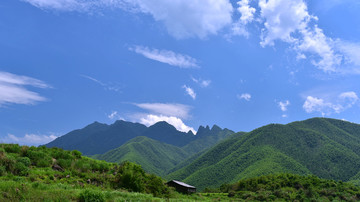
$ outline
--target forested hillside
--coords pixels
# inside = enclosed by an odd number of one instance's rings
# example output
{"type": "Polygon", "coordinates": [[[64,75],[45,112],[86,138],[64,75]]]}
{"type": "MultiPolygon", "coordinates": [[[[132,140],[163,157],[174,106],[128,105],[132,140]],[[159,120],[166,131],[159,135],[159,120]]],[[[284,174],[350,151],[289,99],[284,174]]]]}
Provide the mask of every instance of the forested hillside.
{"type": "MultiPolygon", "coordinates": [[[[134,162],[140,165],[148,172],[161,176],[165,176],[170,170],[175,168],[176,166],[197,153],[209,148],[234,133],[234,132],[227,129],[222,129],[215,125],[211,129],[208,127],[200,127],[194,140],[182,147],[176,146],[158,141],[147,137],[142,136],[134,138],[117,148],[103,154],[91,156],[94,158],[111,162],[116,162],[118,163],[126,160],[129,161],[134,162]]],[[[162,134],[166,136],[166,133],[162,132],[162,134]]]]}
{"type": "Polygon", "coordinates": [[[360,153],[359,149],[360,137],[360,125],[339,120],[320,118],[314,118],[304,121],[296,122],[285,125],[275,124],[271,124],[257,129],[251,132],[244,134],[238,134],[220,143],[210,150],[193,161],[187,166],[168,175],[167,179],[178,179],[194,185],[202,189],[206,187],[217,187],[224,183],[235,182],[239,180],[262,175],[278,173],[311,174],[324,178],[346,181],[351,180],[356,180],[360,169],[360,153]]]}

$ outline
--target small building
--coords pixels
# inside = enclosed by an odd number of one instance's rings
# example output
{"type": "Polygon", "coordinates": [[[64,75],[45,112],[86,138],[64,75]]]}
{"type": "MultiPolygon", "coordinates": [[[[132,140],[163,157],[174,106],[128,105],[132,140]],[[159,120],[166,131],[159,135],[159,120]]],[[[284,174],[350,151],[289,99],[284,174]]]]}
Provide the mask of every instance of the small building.
{"type": "Polygon", "coordinates": [[[186,184],[186,183],[174,180],[172,180],[166,183],[167,185],[175,188],[176,190],[176,191],[187,194],[194,193],[196,192],[196,187],[186,184]]]}

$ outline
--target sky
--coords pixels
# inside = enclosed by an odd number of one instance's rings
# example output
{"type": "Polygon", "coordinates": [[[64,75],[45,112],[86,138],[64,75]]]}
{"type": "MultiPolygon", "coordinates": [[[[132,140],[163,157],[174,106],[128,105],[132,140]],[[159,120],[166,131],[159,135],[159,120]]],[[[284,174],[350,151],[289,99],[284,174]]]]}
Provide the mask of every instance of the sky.
{"type": "Polygon", "coordinates": [[[354,0],[196,0],[0,0],[0,142],[34,145],[44,144],[73,130],[82,128],[95,121],[111,124],[118,120],[142,123],[149,126],[159,121],[166,121],[182,131],[196,131],[200,125],[216,125],[236,131],[248,131],[272,123],[284,124],[314,117],[324,117],[341,119],[360,124],[360,22],[360,1],[354,0]]]}

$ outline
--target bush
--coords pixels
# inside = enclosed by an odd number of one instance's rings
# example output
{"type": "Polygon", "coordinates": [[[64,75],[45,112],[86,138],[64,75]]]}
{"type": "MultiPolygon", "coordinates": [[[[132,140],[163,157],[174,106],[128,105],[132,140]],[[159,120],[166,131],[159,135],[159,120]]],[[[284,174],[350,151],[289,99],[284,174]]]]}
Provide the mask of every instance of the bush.
{"type": "Polygon", "coordinates": [[[9,153],[20,153],[21,149],[21,147],[17,144],[3,144],[3,146],[6,152],[9,153]]]}
{"type": "Polygon", "coordinates": [[[90,190],[87,189],[87,190],[82,191],[79,196],[79,201],[82,202],[103,202],[105,201],[105,197],[104,194],[98,191],[90,190]]]}
{"type": "Polygon", "coordinates": [[[27,157],[21,157],[17,159],[17,161],[22,163],[27,167],[29,167],[31,163],[31,160],[27,157]]]}
{"type": "Polygon", "coordinates": [[[78,159],[81,158],[82,154],[80,151],[74,150],[70,153],[74,156],[76,156],[74,157],[78,159]]]}
{"type": "Polygon", "coordinates": [[[14,168],[15,166],[14,170],[14,174],[22,176],[26,176],[28,174],[29,170],[30,169],[21,162],[16,162],[14,168]]]}
{"type": "Polygon", "coordinates": [[[58,165],[64,169],[70,168],[72,163],[71,159],[59,159],[56,161],[58,165]]]}

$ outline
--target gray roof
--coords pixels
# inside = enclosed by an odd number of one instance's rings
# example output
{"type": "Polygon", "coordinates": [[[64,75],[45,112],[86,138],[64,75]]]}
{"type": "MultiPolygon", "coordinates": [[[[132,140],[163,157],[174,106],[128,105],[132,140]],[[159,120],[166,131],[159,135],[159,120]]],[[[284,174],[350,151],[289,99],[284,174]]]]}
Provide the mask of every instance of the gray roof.
{"type": "Polygon", "coordinates": [[[190,188],[196,188],[196,187],[186,184],[186,183],[174,180],[171,180],[174,182],[182,186],[190,188]]]}

